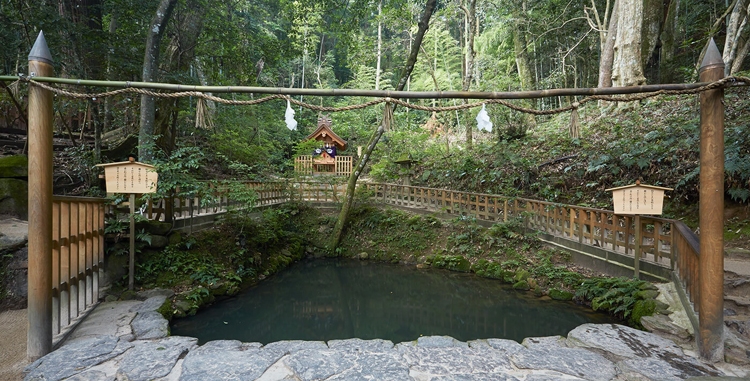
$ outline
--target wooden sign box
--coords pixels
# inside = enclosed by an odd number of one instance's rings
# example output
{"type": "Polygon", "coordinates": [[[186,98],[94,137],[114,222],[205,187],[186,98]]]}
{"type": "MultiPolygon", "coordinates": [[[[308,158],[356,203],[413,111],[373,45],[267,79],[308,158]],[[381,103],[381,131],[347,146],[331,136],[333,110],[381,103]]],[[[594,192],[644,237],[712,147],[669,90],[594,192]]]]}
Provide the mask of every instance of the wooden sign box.
{"type": "Polygon", "coordinates": [[[605,191],[613,191],[614,213],[624,215],[658,215],[662,214],[664,191],[673,189],[669,188],[640,184],[639,180],[634,184],[621,187],[606,189],[605,191]]]}
{"type": "Polygon", "coordinates": [[[106,193],[132,193],[139,194],[152,193],[156,192],[158,177],[155,167],[151,165],[133,161],[131,161],[103,164],[96,165],[105,169],[106,193]]]}

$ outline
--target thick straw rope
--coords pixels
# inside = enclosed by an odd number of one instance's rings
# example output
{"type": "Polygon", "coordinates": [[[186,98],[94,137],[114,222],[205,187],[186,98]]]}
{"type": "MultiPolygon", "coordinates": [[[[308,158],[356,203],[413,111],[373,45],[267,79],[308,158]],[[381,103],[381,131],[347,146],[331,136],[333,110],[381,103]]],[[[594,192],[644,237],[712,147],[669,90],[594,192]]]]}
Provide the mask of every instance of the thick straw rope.
{"type": "Polygon", "coordinates": [[[660,90],[652,92],[614,96],[598,95],[588,96],[567,106],[554,109],[542,110],[522,107],[508,101],[499,99],[490,99],[452,106],[442,106],[438,107],[424,106],[389,97],[381,98],[359,104],[340,107],[330,107],[314,105],[297,100],[287,95],[276,94],[253,100],[234,100],[222,98],[201,92],[192,91],[178,92],[159,92],[138,88],[126,88],[100,93],[84,93],[72,92],[35,81],[31,78],[23,76],[11,86],[20,81],[48,90],[56,94],[68,97],[81,99],[86,98],[90,99],[103,98],[128,93],[133,93],[155,97],[164,98],[195,97],[229,105],[256,105],[276,99],[287,100],[294,104],[314,111],[327,112],[338,112],[355,110],[373,106],[386,102],[397,104],[411,109],[432,112],[444,112],[468,109],[481,106],[483,104],[499,104],[519,112],[537,115],[551,115],[576,110],[583,104],[593,101],[626,102],[638,101],[662,95],[688,95],[710,90],[738,85],[750,86],[750,77],[730,76],[697,88],[681,90],[660,90]]]}

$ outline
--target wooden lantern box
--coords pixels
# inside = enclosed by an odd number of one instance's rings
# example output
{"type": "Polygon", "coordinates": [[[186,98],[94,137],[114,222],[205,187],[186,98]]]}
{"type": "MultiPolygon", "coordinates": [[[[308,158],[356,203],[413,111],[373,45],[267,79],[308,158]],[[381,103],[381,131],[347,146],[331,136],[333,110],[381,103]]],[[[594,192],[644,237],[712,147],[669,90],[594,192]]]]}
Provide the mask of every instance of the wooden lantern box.
{"type": "Polygon", "coordinates": [[[106,193],[128,193],[139,194],[152,193],[156,192],[158,176],[154,166],[148,164],[132,161],[121,162],[96,165],[105,169],[106,193]]]}
{"type": "Polygon", "coordinates": [[[664,191],[673,189],[669,188],[640,184],[639,180],[635,184],[614,188],[604,190],[613,192],[614,213],[624,215],[658,215],[662,214],[664,191]]]}

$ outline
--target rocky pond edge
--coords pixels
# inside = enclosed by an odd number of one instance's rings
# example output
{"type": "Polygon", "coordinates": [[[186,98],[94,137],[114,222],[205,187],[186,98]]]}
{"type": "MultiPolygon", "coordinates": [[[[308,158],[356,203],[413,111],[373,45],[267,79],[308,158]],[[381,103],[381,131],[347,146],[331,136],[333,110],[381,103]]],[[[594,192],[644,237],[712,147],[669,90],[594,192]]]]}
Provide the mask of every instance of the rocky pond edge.
{"type": "Polygon", "coordinates": [[[521,343],[504,339],[485,339],[462,342],[447,336],[429,336],[397,344],[387,340],[282,341],[266,344],[241,342],[234,340],[218,340],[199,345],[196,338],[169,335],[169,322],[158,311],[168,295],[156,291],[143,294],[145,301],[103,302],[71,335],[62,347],[27,366],[24,380],[133,380],[262,380],[417,380],[421,381],[474,380],[632,380],[747,379],[750,369],[724,363],[712,364],[704,362],[672,341],[655,334],[616,324],[584,324],[569,332],[567,336],[528,338],[521,343]]]}

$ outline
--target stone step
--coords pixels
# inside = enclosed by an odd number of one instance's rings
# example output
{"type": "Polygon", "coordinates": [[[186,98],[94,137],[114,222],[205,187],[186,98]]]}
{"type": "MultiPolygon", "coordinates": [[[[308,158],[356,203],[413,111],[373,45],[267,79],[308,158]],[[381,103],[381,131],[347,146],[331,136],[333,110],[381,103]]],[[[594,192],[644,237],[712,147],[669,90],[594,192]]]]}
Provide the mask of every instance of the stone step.
{"type": "Polygon", "coordinates": [[[725,295],[746,297],[750,295],[750,276],[742,275],[729,271],[725,271],[724,286],[724,293],[725,295]]]}
{"type": "Polygon", "coordinates": [[[750,298],[742,296],[725,295],[724,300],[724,306],[725,316],[750,315],[750,298]]]}
{"type": "MultiPolygon", "coordinates": [[[[740,337],[746,340],[750,341],[750,314],[737,315],[733,315],[729,316],[725,314],[724,318],[725,326],[731,330],[740,337]]],[[[750,350],[750,346],[748,349],[750,350]]]]}

